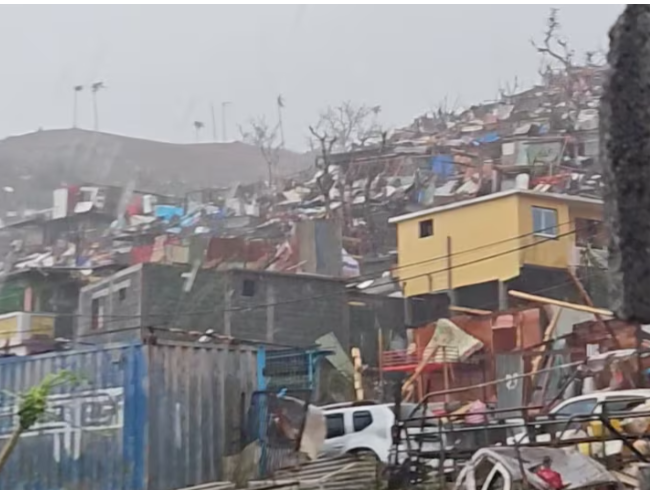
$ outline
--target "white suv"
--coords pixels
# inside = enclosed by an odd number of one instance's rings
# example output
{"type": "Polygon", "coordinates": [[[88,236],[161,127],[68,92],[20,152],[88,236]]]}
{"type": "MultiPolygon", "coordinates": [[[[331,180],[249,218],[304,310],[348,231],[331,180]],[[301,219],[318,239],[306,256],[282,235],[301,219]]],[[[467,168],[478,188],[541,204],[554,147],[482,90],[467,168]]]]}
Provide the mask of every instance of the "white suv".
{"type": "MultiPolygon", "coordinates": [[[[393,452],[392,428],[395,420],[394,409],[394,404],[378,404],[370,402],[351,402],[320,407],[324,412],[327,430],[325,441],[321,449],[321,454],[325,456],[334,456],[347,453],[372,453],[383,463],[390,463],[393,452]]],[[[421,448],[426,451],[435,451],[440,449],[440,443],[437,439],[437,426],[428,421],[425,431],[427,437],[421,448]]],[[[401,418],[413,417],[415,410],[422,411],[416,404],[404,402],[401,406],[401,418]]],[[[405,434],[401,439],[402,443],[398,449],[400,462],[406,456],[405,434]]],[[[406,427],[410,435],[422,434],[422,427],[406,427]]]]}

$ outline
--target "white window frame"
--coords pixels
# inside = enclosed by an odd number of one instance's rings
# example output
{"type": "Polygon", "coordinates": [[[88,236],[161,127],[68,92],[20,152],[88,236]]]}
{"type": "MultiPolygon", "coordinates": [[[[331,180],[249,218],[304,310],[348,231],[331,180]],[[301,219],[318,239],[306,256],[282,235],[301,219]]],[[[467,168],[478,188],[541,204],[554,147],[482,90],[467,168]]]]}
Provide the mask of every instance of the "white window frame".
{"type": "Polygon", "coordinates": [[[531,214],[533,226],[533,235],[548,238],[558,238],[558,213],[557,209],[537,206],[531,206],[531,214]],[[535,231],[535,213],[541,213],[542,231],[535,231]],[[551,229],[551,225],[547,222],[549,215],[554,217],[555,222],[553,226],[554,230],[551,229]]]}

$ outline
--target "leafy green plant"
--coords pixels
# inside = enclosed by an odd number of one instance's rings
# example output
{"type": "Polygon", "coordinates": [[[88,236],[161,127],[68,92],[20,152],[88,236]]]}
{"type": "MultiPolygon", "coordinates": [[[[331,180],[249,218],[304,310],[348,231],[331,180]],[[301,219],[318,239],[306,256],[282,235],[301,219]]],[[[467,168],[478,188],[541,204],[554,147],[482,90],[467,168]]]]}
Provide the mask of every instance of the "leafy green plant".
{"type": "Polygon", "coordinates": [[[19,421],[10,438],[4,445],[0,453],[0,473],[17,444],[22,433],[28,430],[33,426],[45,415],[47,408],[47,400],[52,391],[58,386],[67,383],[77,384],[79,379],[75,374],[67,370],[49,374],[37,385],[32,387],[25,392],[17,396],[20,400],[18,413],[19,421]]]}

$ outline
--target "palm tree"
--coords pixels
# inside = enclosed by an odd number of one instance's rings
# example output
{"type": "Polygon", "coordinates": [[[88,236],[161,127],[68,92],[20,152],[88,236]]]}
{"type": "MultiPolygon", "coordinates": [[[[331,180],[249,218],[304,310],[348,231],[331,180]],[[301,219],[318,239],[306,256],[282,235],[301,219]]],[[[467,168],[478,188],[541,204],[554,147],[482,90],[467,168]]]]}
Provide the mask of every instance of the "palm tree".
{"type": "Polygon", "coordinates": [[[99,124],[99,120],[97,104],[97,92],[103,89],[107,89],[103,82],[99,81],[92,84],[91,89],[93,100],[94,124],[94,130],[98,132],[99,124]]]}
{"type": "Polygon", "coordinates": [[[205,126],[203,122],[199,121],[194,121],[193,124],[195,131],[195,135],[197,143],[198,142],[200,138],[200,132],[204,127],[205,126]]]}
{"type": "Polygon", "coordinates": [[[73,128],[77,128],[77,117],[78,97],[78,93],[82,91],[85,87],[82,85],[77,85],[73,87],[73,128]]]}

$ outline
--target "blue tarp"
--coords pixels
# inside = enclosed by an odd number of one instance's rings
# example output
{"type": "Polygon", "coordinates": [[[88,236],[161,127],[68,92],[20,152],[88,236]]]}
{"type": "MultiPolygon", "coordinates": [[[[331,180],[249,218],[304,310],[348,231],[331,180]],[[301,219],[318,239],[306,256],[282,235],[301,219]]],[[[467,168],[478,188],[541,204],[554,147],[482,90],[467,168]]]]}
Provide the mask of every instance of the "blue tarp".
{"type": "Polygon", "coordinates": [[[454,169],[453,156],[451,155],[440,154],[433,157],[431,161],[431,169],[436,176],[444,177],[448,177],[454,174],[454,169]]]}
{"type": "Polygon", "coordinates": [[[170,221],[173,217],[177,216],[179,217],[183,216],[183,208],[181,207],[169,205],[157,205],[154,209],[154,213],[157,218],[161,218],[165,221],[170,221]]]}
{"type": "Polygon", "coordinates": [[[487,144],[495,142],[499,140],[500,138],[497,132],[489,132],[480,137],[475,139],[472,143],[476,146],[483,144],[487,144]]]}

